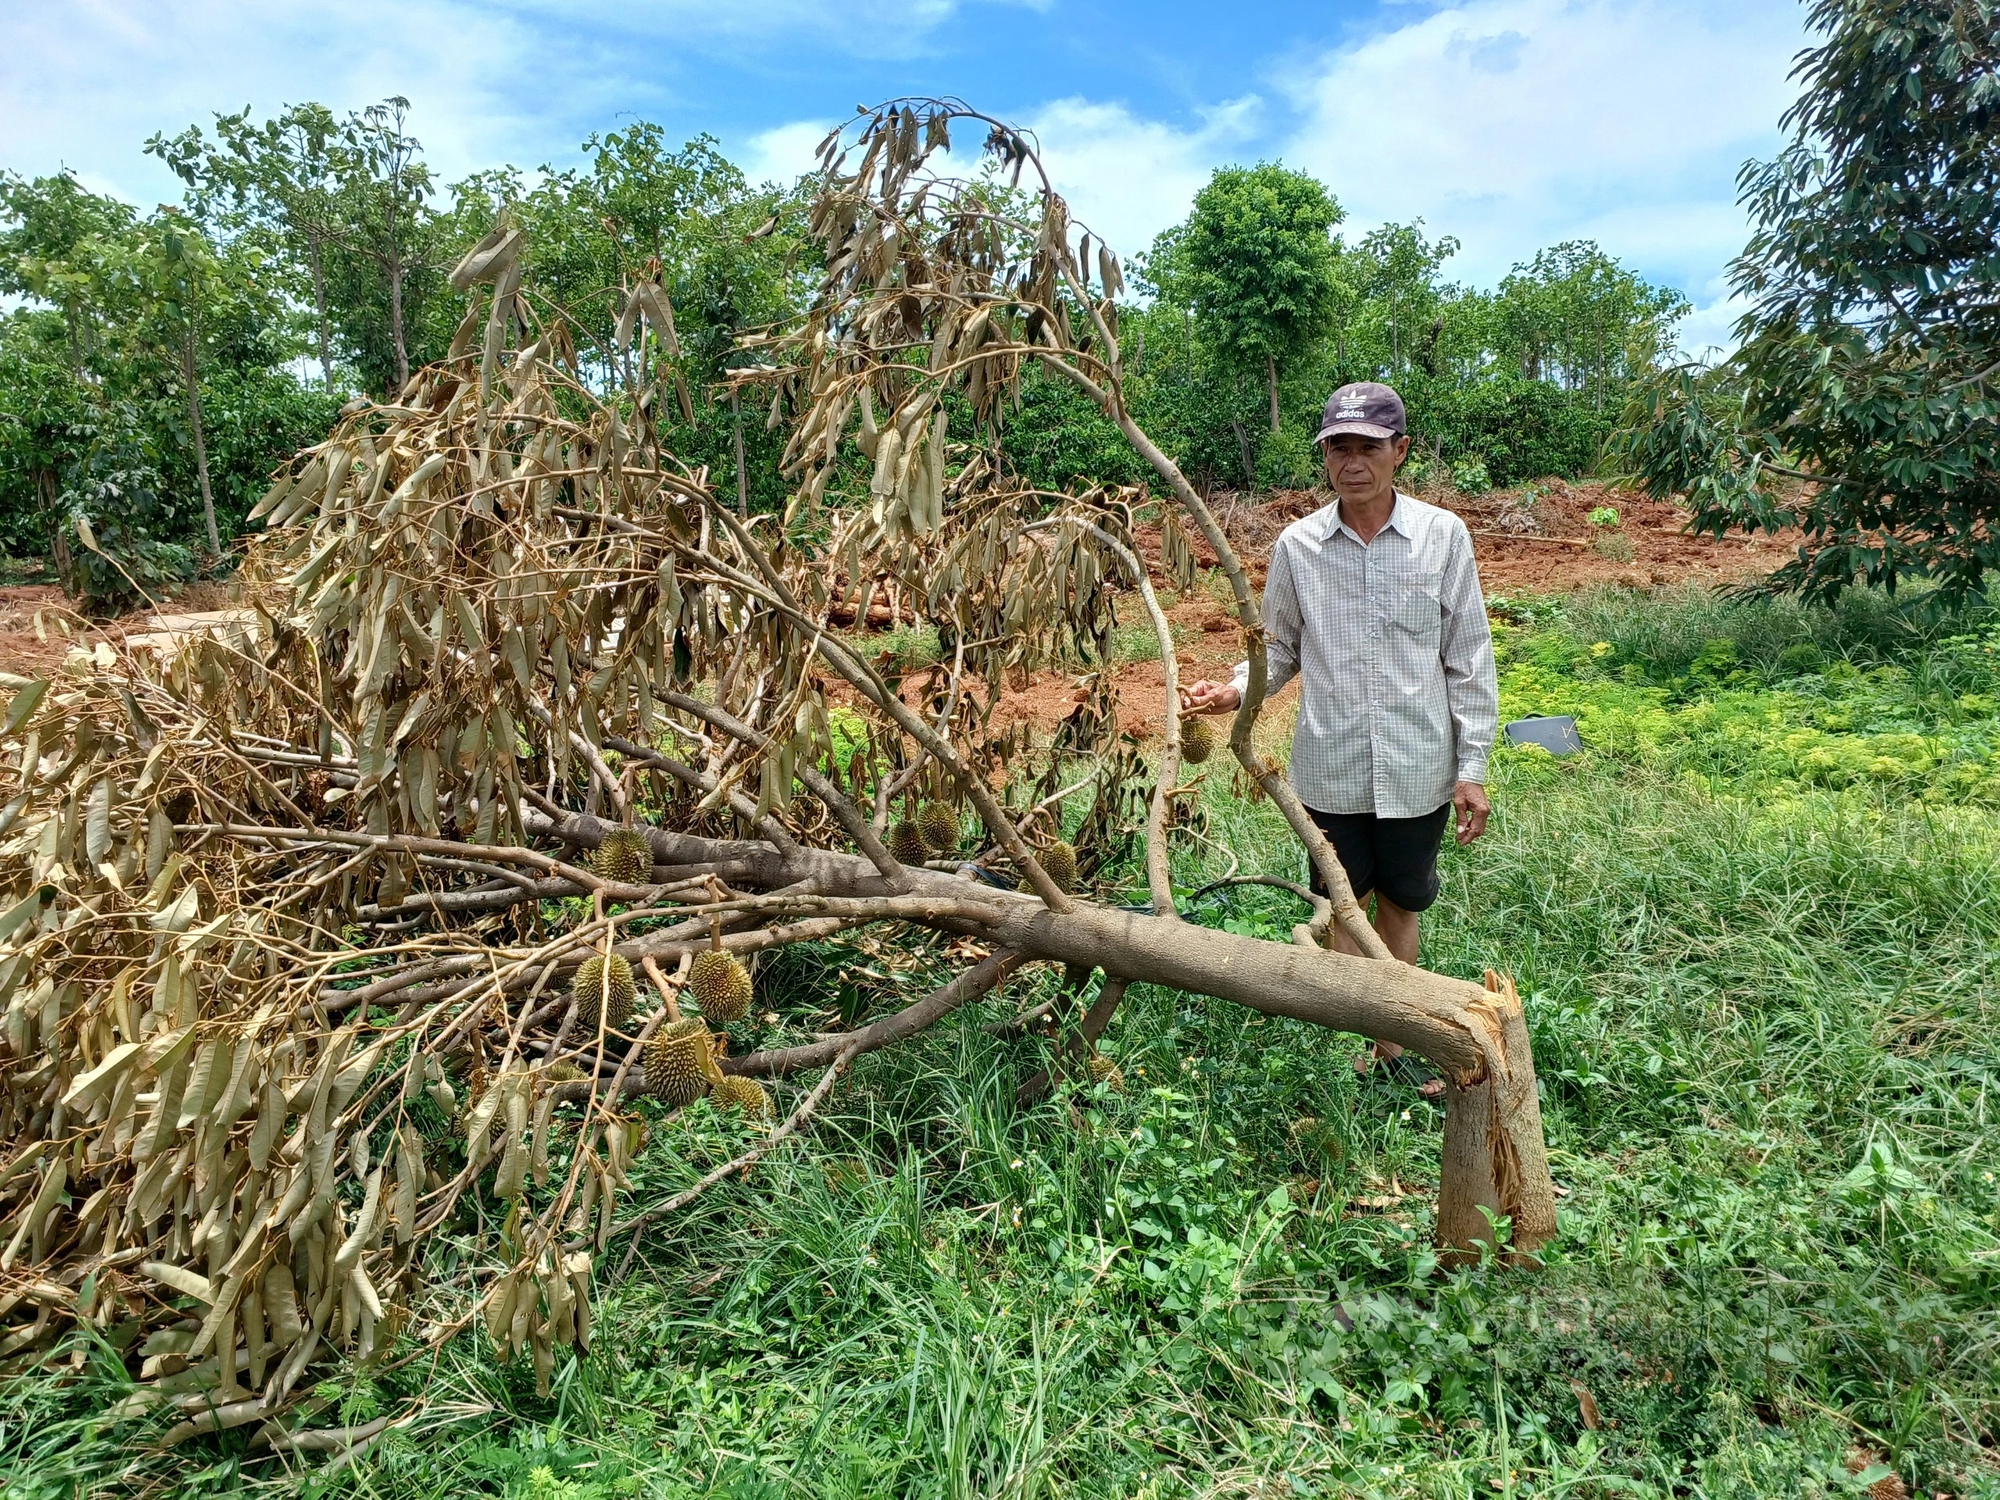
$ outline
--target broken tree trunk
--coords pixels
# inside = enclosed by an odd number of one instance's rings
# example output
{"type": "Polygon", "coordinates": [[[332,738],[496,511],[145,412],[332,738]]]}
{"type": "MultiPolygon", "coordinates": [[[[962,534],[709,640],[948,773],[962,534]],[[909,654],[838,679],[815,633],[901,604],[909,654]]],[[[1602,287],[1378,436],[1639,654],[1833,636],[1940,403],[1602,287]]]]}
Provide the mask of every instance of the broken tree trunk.
{"type": "MultiPolygon", "coordinates": [[[[980,941],[1027,960],[1100,968],[1112,979],[1159,985],[1406,1047],[1435,1065],[1447,1080],[1444,1166],[1438,1212],[1438,1243],[1461,1258],[1476,1258],[1493,1237],[1486,1210],[1511,1222],[1509,1254],[1529,1257],[1555,1233],[1554,1199],[1540,1121],[1534,1064],[1521,1003],[1511,984],[1489,973],[1485,987],[1391,960],[1356,957],[1300,944],[1282,945],[1173,919],[1078,902],[1059,912],[1028,895],[984,887],[959,876],[908,867],[899,892],[863,857],[801,846],[784,853],[766,843],[720,840],[647,829],[658,863],[682,868],[727,866],[739,887],[761,891],[810,890],[787,904],[786,913],[808,922],[868,910],[980,941]]],[[[631,961],[675,959],[709,945],[707,930],[681,926],[630,939],[615,948],[631,961]]],[[[523,816],[529,832],[592,849],[613,826],[582,814],[555,821],[532,811],[523,816]]],[[[791,1071],[746,1059],[723,1059],[722,1071],[791,1071]]],[[[815,1053],[796,1066],[825,1066],[815,1053]]]]}

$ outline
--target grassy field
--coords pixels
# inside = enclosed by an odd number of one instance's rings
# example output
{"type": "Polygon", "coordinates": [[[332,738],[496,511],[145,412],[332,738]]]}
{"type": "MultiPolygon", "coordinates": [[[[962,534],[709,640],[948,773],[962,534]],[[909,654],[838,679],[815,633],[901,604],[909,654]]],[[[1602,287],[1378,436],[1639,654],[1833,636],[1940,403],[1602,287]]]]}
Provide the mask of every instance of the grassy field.
{"type": "MultiPolygon", "coordinates": [[[[2000,843],[1992,762],[2000,736],[2000,631],[1976,618],[1922,627],[1875,599],[1832,613],[1687,595],[1509,603],[1500,645],[1507,712],[1576,712],[1592,750],[1577,758],[1502,751],[1489,838],[1446,857],[1446,893],[1426,925],[1426,963],[1455,974],[1510,970],[1529,1001],[1563,1227],[1542,1271],[1439,1271],[1428,1245],[1441,1115],[1408,1087],[1354,1077],[1355,1040],[1162,991],[1135,991],[1106,1039],[1125,1082],[1022,1112],[1010,1100],[1044,1045],[994,1039],[971,1010],[909,1049],[866,1059],[810,1138],[648,1236],[632,1275],[605,1293],[593,1355],[561,1364],[551,1398],[468,1338],[431,1363],[334,1382],[322,1422],[419,1412],[349,1471],[316,1479],[212,1445],[146,1458],[147,1426],[93,1422],[123,1377],[87,1350],[74,1377],[20,1379],[0,1394],[0,1486],[19,1496],[292,1488],[383,1497],[1261,1496],[2000,1495],[2000,1044],[2000,843]]],[[[857,1009],[923,983],[866,951],[826,948],[766,976],[767,992],[857,1009]]],[[[657,1130],[641,1164],[641,1202],[689,1181],[741,1143],[741,1126],[701,1105],[657,1130]]],[[[1213,838],[1253,870],[1292,875],[1298,865],[1269,809],[1233,801],[1217,775],[1206,797],[1213,838]]],[[[1202,902],[1201,919],[1279,936],[1297,915],[1290,897],[1253,889],[1202,902]]],[[[1224,863],[1215,851],[1185,862],[1190,887],[1224,863]]]]}

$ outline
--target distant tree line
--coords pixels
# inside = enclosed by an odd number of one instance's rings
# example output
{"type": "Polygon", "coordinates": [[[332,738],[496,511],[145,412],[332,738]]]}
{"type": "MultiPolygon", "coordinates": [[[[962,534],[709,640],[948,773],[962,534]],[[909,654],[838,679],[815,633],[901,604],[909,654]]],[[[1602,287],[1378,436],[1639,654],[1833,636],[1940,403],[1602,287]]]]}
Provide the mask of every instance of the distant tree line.
{"type": "MultiPolygon", "coordinates": [[[[1651,285],[1587,240],[1546,248],[1488,292],[1448,281],[1443,269],[1460,247],[1450,236],[1429,237],[1422,222],[1383,225],[1347,244],[1338,233],[1344,211],[1323,185],[1308,175],[1269,163],[1215,172],[1185,222],[1161,234],[1134,268],[1146,300],[1135,311],[1133,401],[1142,421],[1187,469],[1220,486],[1312,485],[1320,472],[1313,438],[1326,395],[1348,380],[1377,379],[1395,384],[1411,409],[1414,470],[1442,465],[1470,489],[1590,470],[1618,421],[1634,381],[1660,368],[1689,304],[1679,292],[1651,285]]],[[[1051,482],[1085,476],[1139,478],[1108,425],[1068,388],[1035,381],[1009,441],[1017,461],[1043,465],[1051,482]]]]}
{"type": "MultiPolygon", "coordinates": [[[[675,150],[651,123],[590,137],[574,169],[498,167],[440,187],[410,129],[408,101],[395,98],[343,118],[310,103],[258,122],[247,111],[145,143],[185,184],[182,202],[145,214],[64,174],[33,179],[0,173],[0,288],[14,303],[0,320],[0,548],[15,559],[46,558],[72,593],[104,604],[152,591],[221,558],[278,460],[319,437],[354,396],[393,401],[415,370],[449,351],[461,311],[449,270],[506,213],[526,232],[531,283],[592,335],[576,357],[614,385],[630,288],[652,280],[670,297],[678,332],[678,402],[648,415],[677,453],[701,464],[750,511],[783,504],[777,425],[732,400],[725,379],[738,335],[797,309],[816,274],[792,189],[749,182],[706,135],[675,150]]],[[[1266,164],[1216,172],[1187,218],[1133,260],[1131,388],[1143,420],[1191,471],[1225,487],[1311,484],[1317,472],[1312,433],[1325,394],[1346,379],[1390,379],[1411,401],[1419,466],[1444,465],[1472,485],[1580,472],[1593,464],[1634,380],[1661,364],[1686,300],[1645,282],[1587,241],[1546,249],[1489,293],[1443,279],[1457,243],[1414,224],[1385,226],[1345,243],[1338,201],[1314,178],[1266,164]]],[[[1047,485],[1141,478],[1110,424],[1068,389],[1030,377],[1006,441],[1010,461],[1047,485]]]]}

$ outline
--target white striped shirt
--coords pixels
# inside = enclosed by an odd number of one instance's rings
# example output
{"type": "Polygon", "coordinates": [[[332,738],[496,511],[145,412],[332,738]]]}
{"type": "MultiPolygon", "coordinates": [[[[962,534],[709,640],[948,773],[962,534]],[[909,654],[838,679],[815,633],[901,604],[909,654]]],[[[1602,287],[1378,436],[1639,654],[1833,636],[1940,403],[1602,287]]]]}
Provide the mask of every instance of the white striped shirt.
{"type": "MultiPolygon", "coordinates": [[[[1292,784],[1307,807],[1330,813],[1369,813],[1388,818],[1423,816],[1450,800],[1455,781],[1483,783],[1497,727],[1497,684],[1490,632],[1468,531],[1457,515],[1398,493],[1387,525],[1367,544],[1341,520],[1337,501],[1287,527],[1274,547],[1263,604],[1270,695],[1299,673],[1304,677],[1290,770],[1292,784]]],[[[1248,684],[1247,661],[1234,672],[1239,691],[1248,684]]]]}

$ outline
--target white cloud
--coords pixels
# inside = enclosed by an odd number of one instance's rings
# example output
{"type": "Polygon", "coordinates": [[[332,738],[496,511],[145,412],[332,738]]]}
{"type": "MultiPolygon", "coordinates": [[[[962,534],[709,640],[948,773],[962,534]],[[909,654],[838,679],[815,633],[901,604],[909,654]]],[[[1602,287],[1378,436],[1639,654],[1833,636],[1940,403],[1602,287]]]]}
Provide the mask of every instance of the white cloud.
{"type": "Polygon", "coordinates": [[[1735,171],[1745,157],[1773,147],[1778,117],[1794,93],[1786,75],[1803,38],[1799,9],[1786,3],[1727,5],[1715,0],[1470,0],[1361,39],[1287,71],[1282,83],[1304,115],[1285,151],[1287,163],[1322,176],[1347,208],[1353,228],[1423,216],[1432,231],[1457,234],[1465,248],[1448,273],[1488,285],[1537,248],[1564,238],[1598,234],[1611,252],[1683,284],[1705,280],[1746,238],[1733,204],[1735,171]]]}
{"type": "Polygon", "coordinates": [[[748,181],[754,184],[773,182],[786,186],[818,167],[816,152],[831,126],[829,121],[805,120],[780,125],[750,137],[746,147],[734,153],[748,181]]]}
{"type": "Polygon", "coordinates": [[[551,29],[633,35],[697,43],[712,51],[721,43],[754,44],[810,42],[862,57],[898,59],[928,51],[935,30],[958,12],[960,0],[750,0],[651,0],[636,6],[625,0],[513,0],[514,11],[539,16],[551,29]]]}
{"type": "Polygon", "coordinates": [[[1687,358],[1706,361],[1731,353],[1738,346],[1733,326],[1749,309],[1749,299],[1736,294],[1720,295],[1705,303],[1699,302],[1677,328],[1677,343],[1680,353],[1687,358]]]}
{"type": "Polygon", "coordinates": [[[1249,143],[1262,105],[1253,95],[1207,110],[1197,128],[1185,129],[1139,117],[1122,104],[1104,104],[1073,97],[1042,106],[1028,121],[1040,140],[1051,181],[1070,204],[1073,215],[1101,235],[1119,255],[1128,257],[1147,250],[1156,234],[1185,217],[1193,199],[1216,165],[1249,143]]]}
{"type": "Polygon", "coordinates": [[[714,58],[791,67],[802,60],[906,58],[928,47],[962,0],[660,0],[638,7],[601,0],[34,0],[0,6],[0,165],[34,175],[70,165],[92,185],[145,203],[178,197],[178,183],[139,150],[145,138],[248,105],[260,117],[309,98],[346,112],[398,93],[413,102],[411,127],[443,180],[509,160],[526,167],[569,156],[582,136],[633,114],[671,114],[695,69],[731,66],[714,58]]]}
{"type": "Polygon", "coordinates": [[[130,5],[108,0],[72,0],[69,4],[10,6],[0,21],[0,159],[19,172],[47,172],[64,163],[142,202],[178,195],[178,184],[139,151],[145,138],[248,105],[261,116],[297,100],[318,99],[344,112],[398,93],[413,101],[411,125],[435,167],[447,177],[513,156],[532,165],[547,97],[560,95],[572,109],[601,118],[615,107],[580,56],[546,52],[515,18],[456,0],[299,0],[278,6],[243,0],[182,0],[172,4],[130,5]]]}

